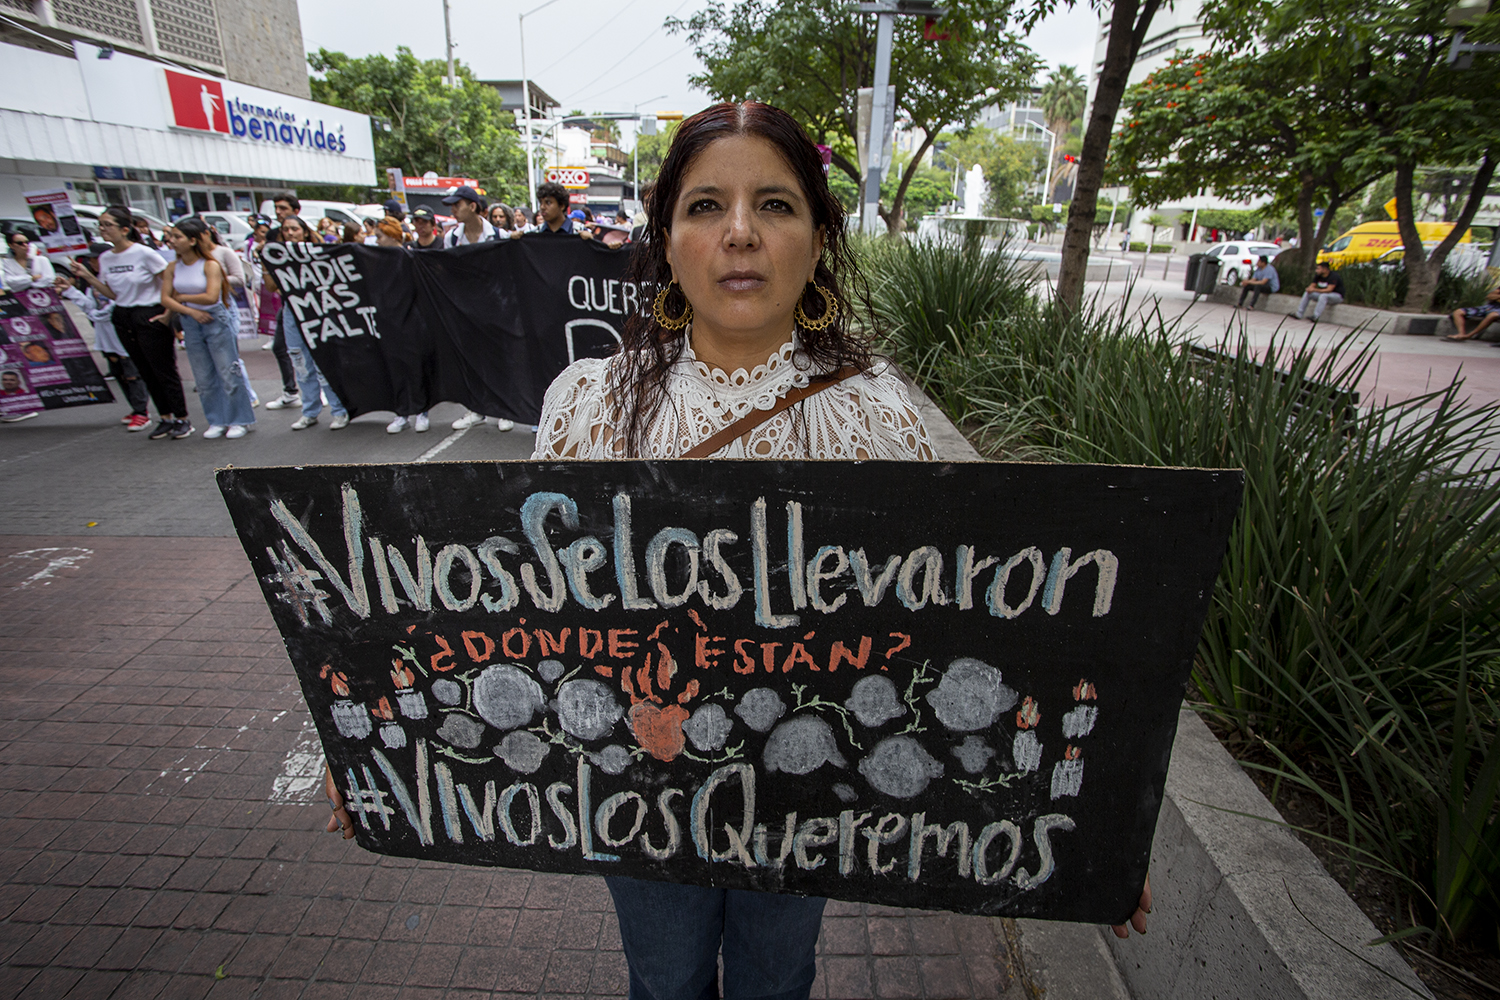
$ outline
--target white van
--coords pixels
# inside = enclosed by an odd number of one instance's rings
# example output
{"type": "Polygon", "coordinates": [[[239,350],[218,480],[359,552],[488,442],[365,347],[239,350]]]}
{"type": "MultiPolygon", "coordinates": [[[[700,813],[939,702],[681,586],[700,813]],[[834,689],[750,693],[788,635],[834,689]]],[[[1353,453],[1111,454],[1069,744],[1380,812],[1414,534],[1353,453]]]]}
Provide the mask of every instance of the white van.
{"type": "MultiPolygon", "coordinates": [[[[364,215],[358,206],[352,203],[308,200],[302,200],[299,216],[315,227],[320,219],[326,217],[332,219],[341,225],[349,223],[362,227],[364,215]]],[[[275,219],[274,201],[269,199],[261,203],[260,214],[275,219]]]]}

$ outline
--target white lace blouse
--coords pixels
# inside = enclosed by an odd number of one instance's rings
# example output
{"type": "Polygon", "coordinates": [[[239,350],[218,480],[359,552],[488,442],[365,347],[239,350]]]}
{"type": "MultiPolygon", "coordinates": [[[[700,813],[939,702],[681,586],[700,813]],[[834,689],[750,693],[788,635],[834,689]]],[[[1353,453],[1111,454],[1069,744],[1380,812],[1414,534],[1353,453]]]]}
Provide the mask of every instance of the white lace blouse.
{"type": "MultiPolygon", "coordinates": [[[[625,414],[606,391],[613,359],[583,359],[568,367],[546,391],[533,459],[615,459],[635,457],[654,459],[677,457],[755,409],[768,410],[790,389],[808,385],[814,370],[793,339],[751,372],[739,369],[729,375],[696,359],[689,343],[668,376],[664,398],[644,436],[642,455],[625,453],[625,414]]],[[[716,458],[934,460],[927,432],[901,381],[885,363],[878,363],[871,376],[855,375],[794,405],[714,453],[716,458]]]]}

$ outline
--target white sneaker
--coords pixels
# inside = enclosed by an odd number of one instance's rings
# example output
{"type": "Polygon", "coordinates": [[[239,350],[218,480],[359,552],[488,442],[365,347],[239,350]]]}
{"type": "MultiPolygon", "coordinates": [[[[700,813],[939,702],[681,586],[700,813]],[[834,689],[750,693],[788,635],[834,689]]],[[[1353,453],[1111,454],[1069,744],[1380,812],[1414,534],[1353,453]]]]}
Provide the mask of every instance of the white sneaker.
{"type": "Polygon", "coordinates": [[[223,436],[228,428],[224,425],[210,425],[203,433],[203,439],[215,439],[223,436]]]}
{"type": "Polygon", "coordinates": [[[242,438],[246,435],[248,428],[244,425],[230,425],[225,435],[226,439],[237,439],[242,438]]]}
{"type": "Polygon", "coordinates": [[[350,417],[346,414],[333,416],[330,423],[330,430],[338,430],[347,427],[350,421],[350,417]]]}
{"type": "Polygon", "coordinates": [[[317,417],[309,417],[304,415],[300,417],[291,425],[291,429],[295,431],[309,428],[317,423],[317,417]]]}
{"type": "Polygon", "coordinates": [[[403,416],[398,416],[387,425],[386,430],[387,434],[394,434],[399,433],[407,427],[408,419],[403,416]]]}
{"type": "Polygon", "coordinates": [[[497,429],[502,432],[506,432],[512,430],[516,426],[514,421],[502,418],[497,418],[497,429]]]}
{"type": "Polygon", "coordinates": [[[413,420],[413,428],[416,433],[422,433],[428,431],[430,427],[430,420],[427,413],[420,413],[415,416],[413,420]]]}
{"type": "Polygon", "coordinates": [[[274,349],[274,339],[270,339],[261,345],[261,350],[269,351],[274,349]]]}
{"type": "Polygon", "coordinates": [[[265,408],[269,410],[275,410],[285,408],[294,408],[300,406],[300,396],[296,394],[288,394],[284,393],[276,399],[265,402],[265,408]]]}
{"type": "Polygon", "coordinates": [[[482,424],[486,418],[482,415],[470,410],[466,410],[463,416],[456,420],[452,424],[452,428],[458,430],[470,428],[482,424]]]}

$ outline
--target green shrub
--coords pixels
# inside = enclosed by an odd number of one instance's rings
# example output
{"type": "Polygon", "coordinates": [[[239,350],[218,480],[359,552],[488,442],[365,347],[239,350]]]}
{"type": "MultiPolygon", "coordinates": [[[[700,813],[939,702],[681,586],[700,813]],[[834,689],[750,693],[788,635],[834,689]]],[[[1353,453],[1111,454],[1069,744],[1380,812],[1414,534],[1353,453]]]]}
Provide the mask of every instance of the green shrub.
{"type": "MultiPolygon", "coordinates": [[[[1409,280],[1404,267],[1367,263],[1347,265],[1339,270],[1345,283],[1347,301],[1377,308],[1388,308],[1401,305],[1405,301],[1409,280]]],[[[1494,287],[1495,279],[1485,270],[1461,273],[1446,265],[1440,275],[1434,295],[1433,312],[1446,313],[1460,307],[1480,304],[1489,288],[1494,287]]]]}
{"type": "MultiPolygon", "coordinates": [[[[1500,444],[1500,406],[1467,406],[1461,380],[1414,398],[1351,410],[1348,400],[1374,359],[1349,338],[1331,352],[1279,341],[1258,352],[1244,339],[1216,359],[1190,354],[1172,322],[1157,314],[1139,318],[1129,302],[1106,308],[1096,300],[1068,315],[1032,295],[1007,294],[994,310],[974,297],[958,328],[935,334],[909,314],[919,301],[889,292],[894,287],[963,286],[979,280],[981,262],[956,250],[932,248],[917,256],[890,255],[881,276],[876,316],[887,345],[951,415],[964,420],[991,455],[1075,462],[1242,468],[1247,478],[1244,505],[1233,530],[1194,668],[1194,689],[1204,709],[1241,733],[1236,749],[1265,747],[1277,778],[1300,784],[1324,801],[1350,859],[1404,879],[1425,925],[1450,941],[1474,926],[1487,906],[1495,912],[1500,875],[1500,741],[1495,691],[1500,680],[1500,474],[1494,459],[1476,460],[1500,444]]],[[[984,270],[984,282],[1015,290],[1014,266],[984,270]]]]}
{"type": "MultiPolygon", "coordinates": [[[[1170,244],[1153,243],[1150,248],[1150,252],[1155,253],[1172,253],[1175,249],[1174,245],[1170,244]]],[[[1145,241],[1132,241],[1129,245],[1130,251],[1145,252],[1147,248],[1145,241]]]]}

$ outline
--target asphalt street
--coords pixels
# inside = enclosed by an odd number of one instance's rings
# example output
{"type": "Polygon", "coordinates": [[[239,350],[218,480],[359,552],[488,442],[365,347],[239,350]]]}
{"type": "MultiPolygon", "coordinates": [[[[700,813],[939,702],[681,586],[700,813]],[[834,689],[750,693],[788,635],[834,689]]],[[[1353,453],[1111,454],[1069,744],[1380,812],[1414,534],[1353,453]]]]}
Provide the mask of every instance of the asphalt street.
{"type": "Polygon", "coordinates": [[[337,432],[329,429],[330,412],[325,408],[318,424],[301,432],[290,429],[300,412],[294,409],[266,410],[263,402],[279,396],[279,380],[272,352],[256,349],[257,339],[244,352],[253,385],[263,400],[253,432],[238,440],[204,440],[201,435],[207,425],[192,389],[191,369],[183,352],[177,354],[196,433],[187,439],[150,441],[147,432],[128,433],[119,420],[130,411],[113,382],[117,403],[50,411],[24,422],[0,424],[0,506],[5,534],[231,536],[232,527],[214,481],[214,470],[231,464],[250,466],[350,463],[402,463],[423,460],[470,461],[530,458],[535,441],[528,426],[501,433],[492,422],[456,433],[450,425],[465,412],[458,404],[444,404],[432,409],[430,431],[386,434],[393,413],[365,413],[337,432]]]}

